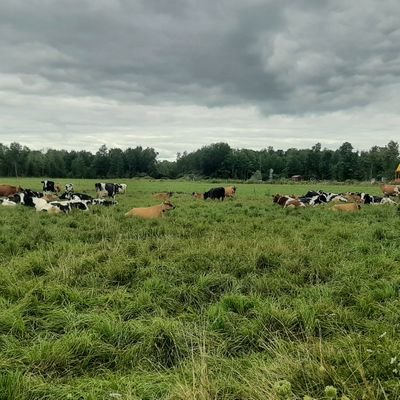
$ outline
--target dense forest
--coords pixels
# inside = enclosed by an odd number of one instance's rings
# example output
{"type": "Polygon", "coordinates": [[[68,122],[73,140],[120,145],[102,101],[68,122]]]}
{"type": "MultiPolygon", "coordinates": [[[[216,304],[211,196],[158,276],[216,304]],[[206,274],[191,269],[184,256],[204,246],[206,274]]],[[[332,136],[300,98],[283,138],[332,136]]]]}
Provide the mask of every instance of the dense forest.
{"type": "Polygon", "coordinates": [[[268,180],[272,169],[274,179],[289,178],[294,175],[300,175],[305,179],[346,181],[347,180],[393,179],[395,167],[400,163],[398,143],[391,141],[384,147],[375,146],[367,151],[356,151],[349,142],[345,142],[336,150],[322,149],[319,142],[310,149],[300,149],[276,150],[271,147],[262,150],[238,149],[231,148],[228,143],[216,143],[201,148],[193,152],[178,153],[175,161],[158,161],[158,154],[155,149],[138,147],[122,150],[118,148],[109,149],[104,145],[94,154],[87,151],[71,151],[50,149],[46,151],[32,150],[18,143],[12,143],[8,146],[0,143],[0,176],[92,178],[127,178],[145,176],[156,178],[178,178],[184,176],[208,178],[268,180]]]}

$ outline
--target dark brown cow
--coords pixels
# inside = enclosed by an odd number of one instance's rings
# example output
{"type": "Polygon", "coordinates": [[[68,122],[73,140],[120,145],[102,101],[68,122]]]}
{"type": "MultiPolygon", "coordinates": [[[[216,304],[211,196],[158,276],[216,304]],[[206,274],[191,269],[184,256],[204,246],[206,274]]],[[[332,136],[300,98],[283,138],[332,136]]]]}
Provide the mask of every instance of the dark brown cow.
{"type": "Polygon", "coordinates": [[[1,185],[0,186],[0,197],[7,197],[23,191],[23,189],[19,186],[14,186],[3,184],[1,185]]]}

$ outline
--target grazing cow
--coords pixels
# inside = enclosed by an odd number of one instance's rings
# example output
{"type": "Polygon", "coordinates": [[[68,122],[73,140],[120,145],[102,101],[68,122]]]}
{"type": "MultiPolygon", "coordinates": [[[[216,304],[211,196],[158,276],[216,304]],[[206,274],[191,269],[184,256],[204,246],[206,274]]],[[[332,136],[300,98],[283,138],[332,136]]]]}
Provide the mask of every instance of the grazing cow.
{"type": "Polygon", "coordinates": [[[400,196],[400,190],[398,186],[392,185],[388,185],[382,184],[384,185],[380,185],[381,190],[385,196],[400,196]]]}
{"type": "Polygon", "coordinates": [[[67,193],[71,193],[74,192],[74,187],[72,183],[69,183],[65,185],[65,190],[67,193]]]}
{"type": "Polygon", "coordinates": [[[192,194],[192,198],[197,199],[204,199],[204,194],[202,193],[193,192],[192,194]]]}
{"type": "Polygon", "coordinates": [[[166,201],[170,199],[173,195],[173,192],[161,192],[159,193],[154,193],[153,192],[152,197],[159,200],[166,201]]]}
{"type": "Polygon", "coordinates": [[[7,197],[23,191],[23,189],[19,186],[14,186],[3,184],[1,184],[0,187],[0,197],[7,197]]]}
{"type": "Polygon", "coordinates": [[[354,203],[348,203],[346,204],[337,204],[331,207],[331,210],[337,212],[358,212],[361,208],[360,204],[354,203]]]}
{"type": "Polygon", "coordinates": [[[134,208],[125,214],[125,216],[130,217],[136,216],[137,217],[145,219],[149,219],[163,217],[166,212],[170,210],[175,209],[174,205],[167,201],[159,205],[154,206],[150,207],[138,208],[134,208]]]}
{"type": "Polygon", "coordinates": [[[223,201],[225,197],[225,189],[222,187],[216,187],[218,188],[213,188],[209,190],[210,191],[204,193],[204,200],[207,200],[208,198],[213,199],[217,199],[223,201]]]}
{"type": "Polygon", "coordinates": [[[231,187],[226,187],[225,190],[225,197],[229,197],[231,198],[235,197],[236,192],[237,188],[234,186],[229,186],[231,187]]]}
{"type": "Polygon", "coordinates": [[[43,189],[41,189],[45,192],[52,192],[50,193],[60,192],[61,190],[60,186],[53,181],[45,180],[40,182],[43,184],[43,189]]]}
{"type": "Polygon", "coordinates": [[[107,196],[109,197],[113,197],[113,199],[118,192],[118,188],[117,184],[111,183],[95,183],[96,192],[107,192],[107,196]]]}

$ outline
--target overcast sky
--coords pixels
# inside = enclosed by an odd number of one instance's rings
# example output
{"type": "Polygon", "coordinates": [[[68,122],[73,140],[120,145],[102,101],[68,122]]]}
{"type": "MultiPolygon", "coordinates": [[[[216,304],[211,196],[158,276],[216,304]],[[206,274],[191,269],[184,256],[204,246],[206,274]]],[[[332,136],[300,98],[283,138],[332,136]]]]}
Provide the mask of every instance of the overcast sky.
{"type": "Polygon", "coordinates": [[[53,148],[97,150],[103,143],[109,147],[150,146],[158,150],[160,159],[175,159],[176,152],[189,151],[214,142],[223,141],[234,147],[259,149],[272,145],[276,148],[309,147],[320,141],[323,147],[338,148],[343,141],[350,141],[356,149],[367,149],[374,145],[385,145],[391,140],[400,141],[400,2],[396,0],[270,0],[0,0],[0,142],[7,144],[17,141],[34,149],[53,148]]]}

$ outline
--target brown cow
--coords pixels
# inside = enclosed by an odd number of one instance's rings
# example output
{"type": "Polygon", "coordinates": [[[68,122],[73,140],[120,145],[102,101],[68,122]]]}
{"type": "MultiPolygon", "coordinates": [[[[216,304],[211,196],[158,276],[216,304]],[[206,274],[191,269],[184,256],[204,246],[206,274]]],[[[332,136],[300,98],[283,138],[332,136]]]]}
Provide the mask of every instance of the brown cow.
{"type": "Polygon", "coordinates": [[[361,208],[360,204],[354,203],[348,203],[346,204],[337,204],[331,207],[331,210],[337,212],[358,212],[361,208]]]}
{"type": "Polygon", "coordinates": [[[50,193],[45,195],[41,198],[43,199],[47,202],[58,201],[59,199],[60,198],[56,195],[54,194],[50,194],[50,193]]]}
{"type": "Polygon", "coordinates": [[[175,208],[170,202],[165,201],[162,204],[150,207],[136,208],[131,209],[130,211],[125,214],[125,216],[130,217],[136,216],[145,219],[156,218],[163,217],[165,212],[166,212],[175,208]]]}
{"type": "Polygon", "coordinates": [[[382,191],[385,196],[400,196],[400,191],[399,186],[382,184],[380,187],[382,191]]]}
{"type": "Polygon", "coordinates": [[[152,197],[159,200],[166,201],[170,199],[172,197],[173,193],[174,192],[162,192],[158,193],[154,193],[153,192],[152,197]]]}
{"type": "Polygon", "coordinates": [[[7,197],[23,191],[23,189],[19,186],[13,186],[5,184],[1,184],[3,185],[0,185],[0,197],[7,197]]]}
{"type": "Polygon", "coordinates": [[[364,202],[360,195],[353,193],[347,193],[342,196],[347,200],[351,202],[359,203],[363,203],[364,202]]]}
{"type": "Polygon", "coordinates": [[[295,198],[287,197],[289,196],[284,196],[277,194],[276,195],[271,197],[273,197],[273,203],[275,203],[283,207],[284,208],[289,208],[287,207],[294,208],[301,207],[305,207],[305,204],[299,200],[295,198]]]}

